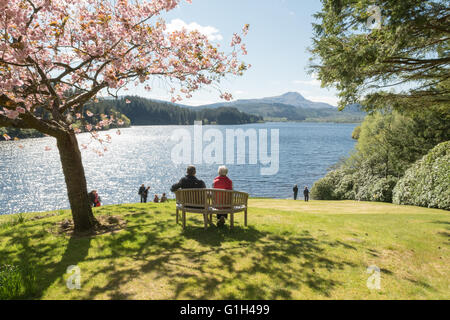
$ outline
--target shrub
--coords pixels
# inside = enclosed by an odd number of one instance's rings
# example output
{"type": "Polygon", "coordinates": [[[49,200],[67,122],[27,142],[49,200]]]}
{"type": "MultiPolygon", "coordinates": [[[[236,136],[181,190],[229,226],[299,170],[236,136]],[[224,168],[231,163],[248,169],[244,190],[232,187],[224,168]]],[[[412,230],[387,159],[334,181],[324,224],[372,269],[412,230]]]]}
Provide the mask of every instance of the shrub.
{"type": "Polygon", "coordinates": [[[450,140],[438,145],[420,160],[410,167],[394,188],[393,197],[393,202],[399,204],[412,205],[450,210],[450,140]]]}
{"type": "Polygon", "coordinates": [[[361,126],[357,126],[354,130],[352,134],[352,139],[357,140],[359,140],[361,132],[361,126]]]}
{"type": "Polygon", "coordinates": [[[329,172],[325,177],[317,181],[313,186],[311,190],[311,197],[316,200],[343,200],[348,193],[352,191],[353,183],[351,175],[346,170],[338,169],[329,172]]]}
{"type": "Polygon", "coordinates": [[[331,171],[323,178],[315,182],[311,190],[311,198],[317,200],[335,200],[334,197],[334,193],[335,185],[332,176],[334,172],[335,171],[331,171]]]}
{"type": "Polygon", "coordinates": [[[338,182],[338,183],[335,189],[335,197],[340,200],[355,200],[355,196],[354,187],[355,183],[354,178],[354,174],[350,173],[343,175],[338,182]]]}
{"type": "Polygon", "coordinates": [[[375,182],[376,183],[372,186],[371,193],[372,197],[371,201],[387,202],[391,203],[392,202],[393,194],[393,190],[395,187],[398,181],[398,179],[394,177],[390,176],[386,178],[382,178],[375,182]]]}

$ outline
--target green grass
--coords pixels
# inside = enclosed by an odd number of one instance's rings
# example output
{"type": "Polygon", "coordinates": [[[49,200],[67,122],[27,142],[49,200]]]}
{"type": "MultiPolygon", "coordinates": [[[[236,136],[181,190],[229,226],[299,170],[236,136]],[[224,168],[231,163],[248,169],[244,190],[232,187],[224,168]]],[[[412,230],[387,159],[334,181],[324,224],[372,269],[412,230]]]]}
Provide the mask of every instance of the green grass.
{"type": "Polygon", "coordinates": [[[307,204],[301,201],[252,199],[250,204],[248,229],[243,227],[243,216],[238,214],[235,229],[212,227],[204,231],[201,216],[188,213],[188,227],[184,231],[175,222],[174,204],[139,204],[103,207],[95,210],[95,215],[119,215],[127,221],[127,228],[119,232],[88,238],[73,238],[55,235],[49,232],[56,222],[71,217],[67,212],[39,220],[30,220],[35,214],[23,214],[23,223],[9,223],[15,216],[0,216],[0,265],[34,266],[36,290],[23,292],[21,298],[48,299],[450,299],[450,258],[449,253],[450,215],[447,211],[379,203],[314,201],[307,204]],[[70,265],[77,265],[81,271],[81,290],[69,290],[65,284],[69,276],[66,272],[70,265]],[[381,290],[367,289],[367,267],[375,265],[381,269],[381,290]]]}

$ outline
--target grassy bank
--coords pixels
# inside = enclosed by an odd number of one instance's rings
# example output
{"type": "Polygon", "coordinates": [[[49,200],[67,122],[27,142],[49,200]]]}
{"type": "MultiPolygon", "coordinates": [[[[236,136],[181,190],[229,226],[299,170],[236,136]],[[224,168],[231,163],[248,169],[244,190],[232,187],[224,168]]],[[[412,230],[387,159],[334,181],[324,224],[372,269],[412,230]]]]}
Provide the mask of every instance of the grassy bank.
{"type": "Polygon", "coordinates": [[[204,231],[201,217],[188,213],[188,228],[184,230],[175,224],[174,203],[161,204],[106,206],[95,211],[96,215],[118,215],[128,222],[125,230],[90,238],[73,238],[53,233],[56,222],[71,217],[68,211],[62,211],[46,217],[42,214],[25,214],[21,220],[14,216],[0,216],[0,264],[32,266],[35,278],[34,289],[22,294],[21,298],[48,299],[334,299],[450,299],[450,257],[449,253],[450,213],[446,211],[379,203],[337,202],[321,201],[306,203],[300,201],[252,199],[250,204],[248,229],[243,227],[243,217],[238,215],[235,229],[212,227],[204,231]],[[70,290],[66,288],[67,268],[75,264],[81,269],[81,290],[70,290]],[[381,290],[369,290],[367,286],[367,268],[373,264],[381,269],[381,290]],[[38,215],[42,219],[31,220],[38,215]]]}

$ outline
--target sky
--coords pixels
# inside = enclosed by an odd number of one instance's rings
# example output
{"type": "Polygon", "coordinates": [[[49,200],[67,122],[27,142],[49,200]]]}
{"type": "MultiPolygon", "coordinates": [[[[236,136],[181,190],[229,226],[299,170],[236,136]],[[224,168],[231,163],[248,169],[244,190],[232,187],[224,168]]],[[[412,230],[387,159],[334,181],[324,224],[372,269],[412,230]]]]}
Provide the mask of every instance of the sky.
{"type": "MultiPolygon", "coordinates": [[[[315,0],[193,0],[191,5],[183,1],[178,8],[161,15],[168,25],[169,31],[183,26],[201,31],[209,36],[211,40],[221,44],[222,49],[228,48],[234,32],[239,33],[245,24],[250,24],[250,32],[243,42],[247,45],[248,55],[243,57],[244,62],[253,66],[241,77],[231,76],[222,81],[220,85],[221,90],[232,93],[234,100],[260,98],[280,95],[290,91],[298,92],[309,100],[329,103],[337,106],[336,90],[319,87],[321,83],[308,74],[307,67],[309,63],[310,54],[307,49],[312,45],[313,32],[311,27],[314,20],[313,14],[321,10],[321,1],[315,0]]],[[[180,103],[193,106],[219,102],[222,101],[217,90],[210,88],[203,88],[190,99],[185,99],[180,103]]],[[[162,84],[148,93],[141,87],[130,87],[126,94],[137,95],[153,99],[170,100],[170,96],[162,84]]]]}

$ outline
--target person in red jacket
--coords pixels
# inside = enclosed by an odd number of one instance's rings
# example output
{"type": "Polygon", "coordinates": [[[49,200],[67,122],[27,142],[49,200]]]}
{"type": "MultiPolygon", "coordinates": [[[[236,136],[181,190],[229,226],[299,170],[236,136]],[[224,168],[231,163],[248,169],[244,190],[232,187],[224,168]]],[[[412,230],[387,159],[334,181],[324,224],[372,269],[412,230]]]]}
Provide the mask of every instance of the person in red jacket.
{"type": "MultiPolygon", "coordinates": [[[[229,190],[233,190],[233,185],[232,180],[230,180],[227,176],[228,172],[228,168],[224,166],[220,166],[218,172],[219,176],[214,179],[213,186],[214,189],[229,190]]],[[[217,226],[223,226],[225,223],[225,219],[227,219],[227,215],[225,214],[218,214],[217,217],[219,221],[217,226]]]]}

